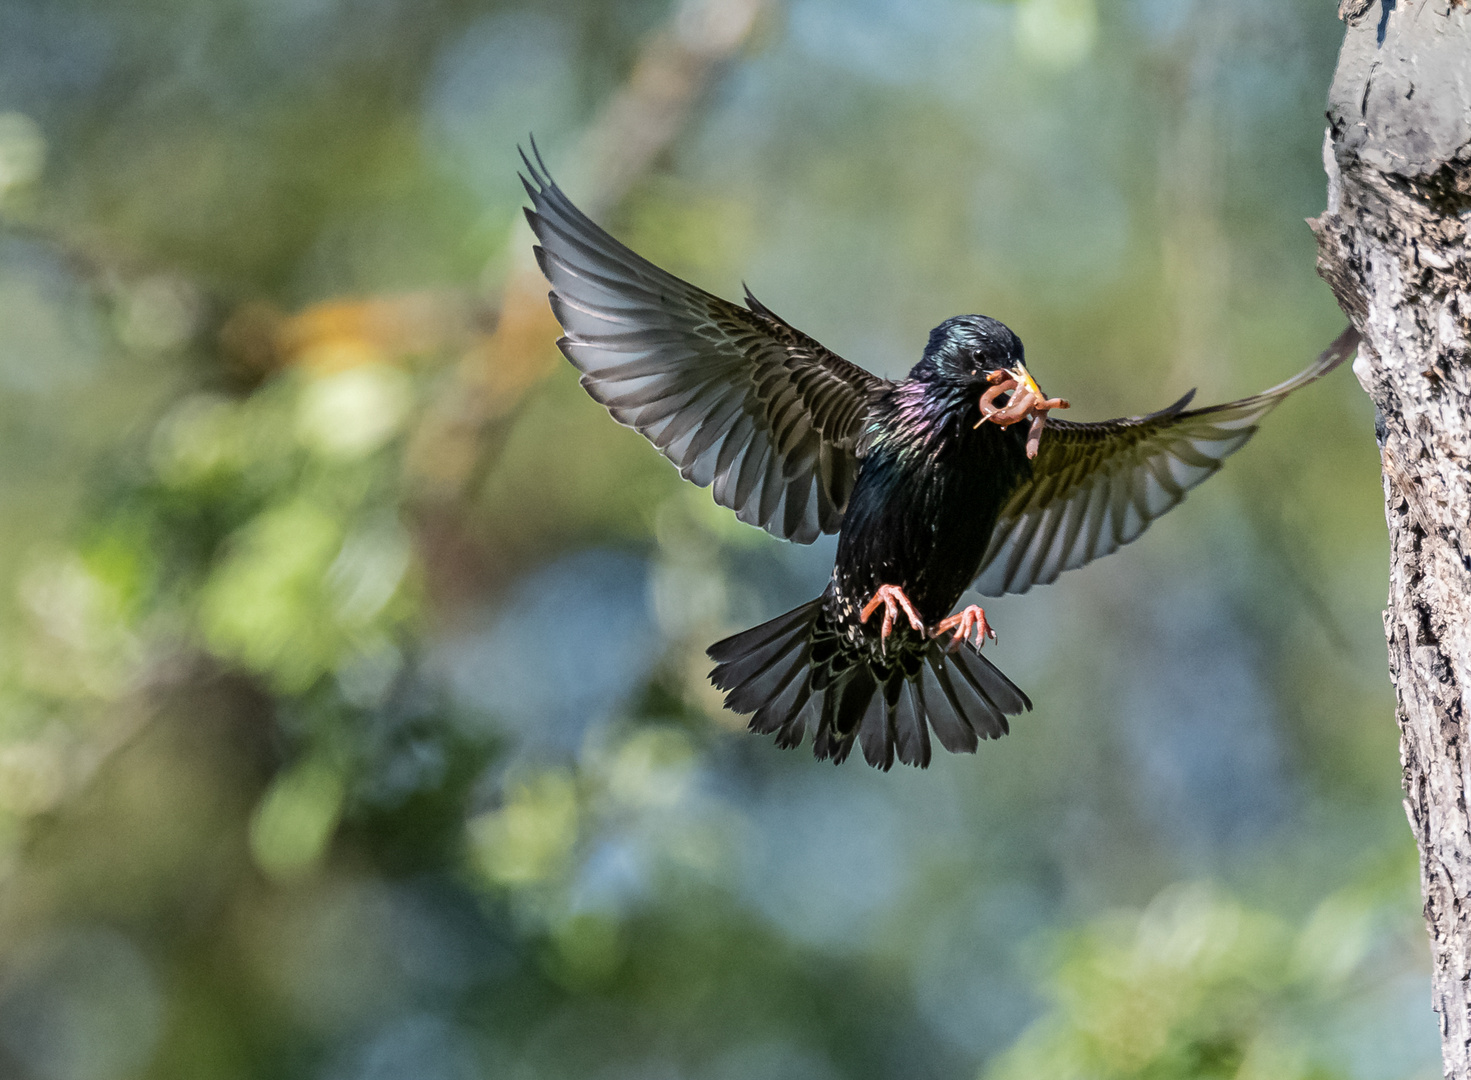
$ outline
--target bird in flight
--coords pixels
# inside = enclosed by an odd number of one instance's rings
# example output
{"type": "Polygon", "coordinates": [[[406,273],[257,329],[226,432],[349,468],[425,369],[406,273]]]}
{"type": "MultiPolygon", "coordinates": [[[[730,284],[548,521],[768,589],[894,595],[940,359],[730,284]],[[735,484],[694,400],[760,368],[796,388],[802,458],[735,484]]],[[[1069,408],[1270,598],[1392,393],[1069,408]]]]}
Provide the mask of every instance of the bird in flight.
{"type": "Polygon", "coordinates": [[[1050,416],[1068,402],[1045,396],[1025,365],[1022,342],[1003,323],[981,315],[954,316],[933,329],[920,360],[902,380],[882,379],[850,363],[794,327],[746,292],[744,306],[721,299],[653,265],[591,222],[554,183],[533,143],[534,161],[522,153],[537,260],[551,286],[550,303],[565,333],[557,345],[581,374],[581,384],[617,421],[642,433],[694,484],[711,487],[716,502],[779,538],[805,544],[825,533],[838,533],[835,565],[824,593],[790,612],[710,646],[712,680],[733,712],[751,714],[749,728],[794,748],[811,729],[816,758],[843,762],[857,743],[869,764],[887,770],[895,760],[924,768],[931,760],[931,734],[949,752],[974,752],[981,738],[999,738],[1032,701],[979,651],[992,629],[979,605],[951,613],[968,587],[988,596],[1024,592],[1129,544],[1248,441],[1261,419],[1294,390],[1319,378],[1352,354],[1359,339],[1349,328],[1305,371],[1263,393],[1209,408],[1188,409],[1193,392],[1154,414],[1094,423],[1069,423],[1050,416]]]}

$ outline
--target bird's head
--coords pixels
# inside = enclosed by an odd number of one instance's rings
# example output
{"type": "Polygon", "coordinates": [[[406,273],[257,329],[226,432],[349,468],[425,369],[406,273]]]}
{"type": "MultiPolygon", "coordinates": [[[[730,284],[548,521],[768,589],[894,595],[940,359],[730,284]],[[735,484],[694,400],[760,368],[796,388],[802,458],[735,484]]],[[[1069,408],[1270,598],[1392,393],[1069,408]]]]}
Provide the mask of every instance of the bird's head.
{"type": "Polygon", "coordinates": [[[1069,407],[1065,400],[1047,398],[1025,367],[1023,346],[1014,333],[999,321],[980,315],[956,316],[932,330],[923,358],[911,371],[910,380],[938,390],[950,403],[963,403],[973,392],[980,417],[973,426],[978,428],[988,420],[1003,429],[1027,420],[1026,457],[1036,457],[1048,410],[1069,407]],[[1007,395],[1003,404],[997,400],[1001,394],[1007,395]]]}
{"type": "Polygon", "coordinates": [[[948,319],[932,330],[922,359],[911,372],[911,377],[967,389],[987,387],[991,372],[1010,371],[1022,384],[1031,380],[1025,369],[1023,345],[1018,337],[1000,321],[982,315],[963,315],[948,319]]]}

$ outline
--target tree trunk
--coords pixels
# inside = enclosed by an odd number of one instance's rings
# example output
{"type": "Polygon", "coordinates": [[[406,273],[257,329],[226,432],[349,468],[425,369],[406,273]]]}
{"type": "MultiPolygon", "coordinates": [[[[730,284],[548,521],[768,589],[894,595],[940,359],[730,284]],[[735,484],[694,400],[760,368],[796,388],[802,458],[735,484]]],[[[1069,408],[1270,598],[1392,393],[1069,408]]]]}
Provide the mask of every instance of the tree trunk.
{"type": "Polygon", "coordinates": [[[1469,754],[1463,693],[1471,678],[1471,547],[1463,530],[1471,524],[1471,266],[1466,233],[1471,220],[1471,15],[1464,0],[1345,0],[1339,12],[1350,22],[1330,94],[1325,162],[1328,177],[1328,210],[1312,224],[1319,241],[1319,269],[1363,338],[1354,372],[1375,403],[1390,542],[1390,586],[1385,621],[1391,675],[1396,689],[1407,813],[1419,847],[1422,885],[1433,963],[1433,1005],[1440,1017],[1445,1075],[1471,1080],[1471,815],[1467,806],[1469,754]]]}

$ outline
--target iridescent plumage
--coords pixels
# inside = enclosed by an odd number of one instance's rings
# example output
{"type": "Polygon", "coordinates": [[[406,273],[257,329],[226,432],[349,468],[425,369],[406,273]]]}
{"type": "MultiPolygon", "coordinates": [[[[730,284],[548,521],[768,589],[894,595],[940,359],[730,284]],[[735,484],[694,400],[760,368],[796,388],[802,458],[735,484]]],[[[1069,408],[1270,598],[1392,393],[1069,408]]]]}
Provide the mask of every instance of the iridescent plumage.
{"type": "Polygon", "coordinates": [[[794,747],[812,730],[816,756],[842,762],[857,744],[870,764],[886,769],[896,760],[923,767],[931,758],[930,732],[949,751],[965,752],[1008,731],[1007,717],[1031,708],[1031,701],[968,641],[945,641],[933,633],[970,585],[987,595],[1024,591],[1129,543],[1248,440],[1260,419],[1294,389],[1323,375],[1352,353],[1358,339],[1348,330],[1304,372],[1264,393],[1221,406],[1187,411],[1189,395],[1160,413],[1093,424],[1033,420],[1035,458],[1028,458],[1028,430],[987,422],[980,403],[998,372],[1025,371],[1022,344],[1003,323],[977,314],[951,318],[934,329],[921,359],[901,382],[877,378],[822,347],[747,294],[745,307],[722,300],[650,264],[595,225],[552,182],[539,158],[526,161],[536,256],[552,287],[551,304],[566,333],[558,345],[581,374],[582,385],[619,421],[640,431],[693,482],[710,487],[717,502],[779,537],[809,544],[821,533],[840,533],[833,575],[821,597],[711,647],[712,679],[733,711],[752,714],[749,727],[794,747]],[[862,610],[874,607],[881,587],[903,591],[925,629],[899,618],[887,636],[862,610]]]}

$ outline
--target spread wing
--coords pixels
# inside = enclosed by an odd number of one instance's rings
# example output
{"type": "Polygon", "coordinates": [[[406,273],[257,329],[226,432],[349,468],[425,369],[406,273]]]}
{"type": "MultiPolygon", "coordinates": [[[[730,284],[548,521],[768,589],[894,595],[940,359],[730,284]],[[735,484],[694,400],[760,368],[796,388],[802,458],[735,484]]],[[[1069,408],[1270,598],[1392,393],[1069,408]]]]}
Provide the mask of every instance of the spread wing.
{"type": "Polygon", "coordinates": [[[1136,539],[1152,522],[1182,501],[1186,492],[1220,468],[1223,459],[1247,443],[1261,419],[1294,390],[1326,374],[1355,351],[1359,338],[1351,326],[1303,372],[1261,394],[1210,408],[1186,410],[1194,391],[1164,410],[1143,417],[1081,424],[1048,419],[1031,475],[1004,504],[973,587],[987,596],[1026,592],[1032,585],[1052,583],[1062,571],[1080,567],[1136,539]]]}
{"type": "Polygon", "coordinates": [[[780,538],[806,543],[839,529],[858,470],[858,444],[874,397],[889,383],[846,361],[782,320],[747,292],[745,307],[730,303],[665,272],[615,240],[578,210],[552,181],[538,153],[535,163],[522,155],[531,179],[522,178],[534,206],[525,212],[537,239],[536,258],[552,287],[551,305],[566,334],[557,344],[581,374],[581,385],[621,423],[640,431],[696,485],[712,485],[715,501],[780,538]]]}

